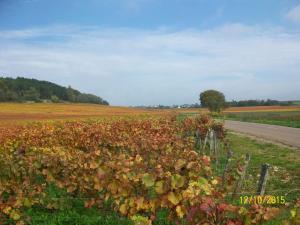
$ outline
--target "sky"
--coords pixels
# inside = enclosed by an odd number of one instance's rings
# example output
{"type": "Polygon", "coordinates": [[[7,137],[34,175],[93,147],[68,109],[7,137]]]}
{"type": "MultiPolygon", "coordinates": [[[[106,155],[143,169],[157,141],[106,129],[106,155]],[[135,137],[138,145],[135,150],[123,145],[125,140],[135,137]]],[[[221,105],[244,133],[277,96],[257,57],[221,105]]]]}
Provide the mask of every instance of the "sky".
{"type": "Polygon", "coordinates": [[[300,0],[0,0],[0,76],[11,77],[19,76],[49,81],[65,86],[69,85],[83,92],[99,95],[113,105],[129,106],[161,104],[165,105],[198,103],[199,93],[208,89],[215,89],[224,93],[227,100],[261,99],[295,100],[300,98],[300,0]]]}

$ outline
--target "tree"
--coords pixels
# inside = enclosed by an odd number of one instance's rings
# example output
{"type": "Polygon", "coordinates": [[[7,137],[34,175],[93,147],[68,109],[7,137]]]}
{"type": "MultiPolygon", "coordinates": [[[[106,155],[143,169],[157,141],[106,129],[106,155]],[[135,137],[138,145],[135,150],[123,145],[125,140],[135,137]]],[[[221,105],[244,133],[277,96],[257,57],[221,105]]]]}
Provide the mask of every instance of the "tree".
{"type": "Polygon", "coordinates": [[[1,101],[6,101],[7,99],[7,94],[6,96],[7,88],[2,80],[0,80],[0,101],[3,102],[1,101]]]}
{"type": "Polygon", "coordinates": [[[71,102],[75,102],[76,98],[75,92],[74,89],[73,90],[71,86],[68,86],[67,91],[67,100],[71,102]]]}
{"type": "Polygon", "coordinates": [[[56,95],[51,95],[51,100],[53,103],[57,103],[61,101],[60,100],[56,95]]]}
{"type": "Polygon", "coordinates": [[[202,107],[206,107],[212,112],[219,112],[223,109],[224,109],[226,105],[225,98],[224,94],[218,91],[214,90],[209,90],[202,92],[200,95],[200,100],[202,107]]]}
{"type": "Polygon", "coordinates": [[[3,89],[0,88],[0,102],[6,101],[6,94],[3,89]]]}
{"type": "Polygon", "coordinates": [[[40,96],[39,92],[33,87],[30,87],[29,89],[24,92],[24,99],[30,101],[38,101],[40,96]]]}
{"type": "Polygon", "coordinates": [[[20,77],[15,78],[3,77],[0,76],[0,102],[12,102],[19,101],[17,102],[28,101],[40,101],[40,99],[47,100],[57,101],[57,99],[51,96],[56,96],[60,101],[79,102],[89,103],[100,104],[104,105],[109,103],[100,97],[90,94],[83,93],[69,86],[68,88],[46,81],[40,81],[35,79],[31,79],[20,77]]]}

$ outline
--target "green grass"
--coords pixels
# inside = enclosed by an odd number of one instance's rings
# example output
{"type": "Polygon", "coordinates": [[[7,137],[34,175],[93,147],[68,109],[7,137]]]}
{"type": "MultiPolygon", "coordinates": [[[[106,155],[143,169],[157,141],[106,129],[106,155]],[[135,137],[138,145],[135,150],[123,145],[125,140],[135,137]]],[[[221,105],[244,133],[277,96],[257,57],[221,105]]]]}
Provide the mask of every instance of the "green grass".
{"type": "Polygon", "coordinates": [[[235,120],[240,121],[251,122],[267,124],[285,126],[291,127],[300,128],[300,111],[285,111],[283,112],[237,112],[233,113],[233,112],[228,113],[230,112],[225,113],[225,119],[235,120]]]}
{"type": "Polygon", "coordinates": [[[26,221],[28,225],[93,225],[112,225],[116,224],[125,225],[131,225],[133,224],[129,219],[119,215],[111,209],[111,202],[109,201],[106,202],[101,209],[96,207],[86,208],[84,206],[84,198],[75,198],[69,195],[65,189],[61,189],[57,187],[53,184],[49,184],[46,189],[46,194],[47,198],[43,200],[46,204],[57,205],[57,207],[49,209],[42,207],[38,205],[32,207],[25,210],[25,218],[29,218],[26,221]]]}
{"type": "Polygon", "coordinates": [[[28,224],[37,225],[55,225],[53,224],[62,225],[74,225],[76,224],[81,225],[93,225],[97,224],[102,225],[113,225],[117,224],[124,225],[130,225],[133,223],[129,219],[121,217],[117,214],[112,211],[106,212],[101,211],[95,207],[87,209],[83,207],[78,207],[73,207],[69,209],[51,211],[36,207],[32,208],[25,213],[31,218],[28,222],[28,224]]]}
{"type": "Polygon", "coordinates": [[[300,101],[293,101],[293,105],[300,105],[300,101]]]}
{"type": "MultiPolygon", "coordinates": [[[[29,219],[28,218],[27,224],[32,225],[133,225],[133,222],[129,219],[121,216],[110,208],[103,208],[99,209],[95,207],[91,208],[84,208],[82,200],[75,200],[78,204],[72,205],[66,209],[50,210],[38,207],[34,207],[29,209],[25,212],[29,219]]],[[[153,224],[156,225],[172,225],[173,223],[167,219],[169,213],[165,210],[161,210],[157,212],[157,217],[153,224]]]]}
{"type": "MultiPolygon", "coordinates": [[[[133,225],[133,223],[130,219],[120,215],[112,209],[112,201],[108,201],[103,204],[101,208],[97,208],[96,206],[89,208],[84,208],[84,198],[75,198],[71,196],[63,189],[58,188],[53,184],[47,185],[46,193],[47,197],[44,201],[51,204],[60,203],[56,205],[59,207],[54,209],[49,209],[36,205],[24,211],[25,219],[26,224],[31,225],[133,225]]],[[[156,225],[172,225],[173,223],[168,220],[169,213],[166,209],[157,211],[157,217],[153,224],[156,225]]],[[[14,224],[13,220],[10,220],[4,223],[6,225],[14,224]]]]}
{"type": "Polygon", "coordinates": [[[258,178],[262,164],[268,163],[271,167],[266,190],[266,194],[286,195],[287,200],[291,201],[300,196],[300,151],[275,144],[262,142],[243,136],[231,133],[229,133],[228,136],[230,147],[234,153],[236,159],[248,153],[250,154],[249,174],[252,175],[251,183],[245,186],[245,192],[249,192],[256,191],[258,178]]]}
{"type": "MultiPolygon", "coordinates": [[[[239,161],[246,153],[250,153],[250,161],[246,180],[242,188],[240,196],[247,195],[247,196],[256,195],[261,165],[267,163],[271,166],[269,172],[265,194],[276,196],[284,196],[287,202],[293,203],[296,199],[300,197],[300,150],[291,149],[287,147],[281,146],[275,144],[262,142],[248,137],[232,133],[228,133],[227,137],[229,142],[229,148],[234,152],[234,161],[239,161]]],[[[289,216],[289,210],[283,210],[281,214],[273,220],[263,223],[269,225],[281,225],[283,220],[287,219],[289,216]]],[[[226,154],[223,149],[221,152],[221,165],[218,166],[219,173],[222,173],[226,154]]]]}

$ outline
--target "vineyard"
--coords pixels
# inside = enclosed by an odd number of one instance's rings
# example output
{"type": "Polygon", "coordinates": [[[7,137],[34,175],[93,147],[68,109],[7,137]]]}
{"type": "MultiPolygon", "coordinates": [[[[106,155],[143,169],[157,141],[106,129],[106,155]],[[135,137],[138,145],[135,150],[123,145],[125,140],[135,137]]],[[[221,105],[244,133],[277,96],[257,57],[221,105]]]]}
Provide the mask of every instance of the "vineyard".
{"type": "Polygon", "coordinates": [[[290,214],[284,224],[295,224],[299,222],[300,198],[291,204],[281,205],[279,201],[271,205],[263,204],[239,204],[237,200],[247,168],[249,157],[239,158],[231,157],[223,125],[204,115],[196,117],[179,120],[176,115],[165,115],[145,118],[132,117],[71,122],[62,121],[38,123],[8,127],[0,127],[0,224],[31,224],[31,217],[24,213],[29,208],[39,207],[54,211],[65,208],[70,199],[80,199],[86,208],[96,208],[100,211],[110,202],[110,209],[127,218],[135,225],[148,225],[157,223],[157,212],[161,209],[167,209],[169,224],[218,224],[223,225],[262,224],[275,218],[283,212],[290,214]],[[66,193],[63,197],[53,197],[48,191],[50,186],[66,193]],[[224,156],[224,151],[229,153],[224,156]]]}

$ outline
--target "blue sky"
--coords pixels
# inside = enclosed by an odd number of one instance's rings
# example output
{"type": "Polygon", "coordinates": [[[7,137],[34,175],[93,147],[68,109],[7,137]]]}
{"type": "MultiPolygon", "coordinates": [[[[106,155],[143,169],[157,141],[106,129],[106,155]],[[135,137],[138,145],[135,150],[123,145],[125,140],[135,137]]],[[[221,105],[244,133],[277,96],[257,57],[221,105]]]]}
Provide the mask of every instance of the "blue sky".
{"type": "Polygon", "coordinates": [[[177,0],[21,0],[0,0],[0,74],[4,76],[21,76],[46,80],[73,87],[82,91],[94,93],[106,99],[113,105],[131,105],[180,104],[197,102],[199,93],[204,90],[213,88],[224,92],[227,99],[264,99],[268,98],[284,100],[300,98],[300,0],[177,0]]]}

